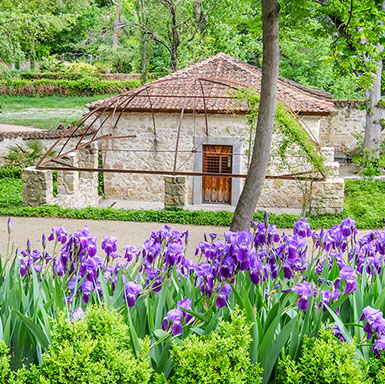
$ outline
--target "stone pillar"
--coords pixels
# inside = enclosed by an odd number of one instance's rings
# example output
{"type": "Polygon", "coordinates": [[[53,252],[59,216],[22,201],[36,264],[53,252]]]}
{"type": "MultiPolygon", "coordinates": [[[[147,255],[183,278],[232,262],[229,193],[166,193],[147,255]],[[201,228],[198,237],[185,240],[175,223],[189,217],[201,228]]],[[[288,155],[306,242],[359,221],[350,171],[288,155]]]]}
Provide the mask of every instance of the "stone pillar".
{"type": "Polygon", "coordinates": [[[326,170],[326,181],[318,181],[313,183],[310,212],[312,214],[334,214],[343,212],[344,194],[344,179],[339,177],[339,163],[334,161],[334,148],[330,147],[322,147],[321,152],[325,159],[324,163],[326,170]]]}
{"type": "MultiPolygon", "coordinates": [[[[56,195],[57,204],[64,208],[74,208],[76,205],[78,200],[79,182],[79,171],[74,171],[65,170],[61,171],[57,171],[57,197],[56,195]]],[[[61,161],[71,166],[78,166],[78,153],[71,153],[61,159],[61,161]]]]}
{"type": "MultiPolygon", "coordinates": [[[[98,192],[98,172],[93,172],[81,171],[79,181],[79,194],[78,198],[77,207],[82,208],[90,206],[94,207],[98,206],[99,199],[98,192]]],[[[98,168],[98,145],[95,141],[79,151],[79,167],[84,168],[93,169],[98,168]]]]}
{"type": "Polygon", "coordinates": [[[24,202],[26,206],[36,207],[41,206],[48,204],[52,204],[53,200],[53,192],[52,175],[52,171],[48,170],[39,170],[34,167],[30,167],[22,170],[22,190],[24,202]]]}
{"type": "Polygon", "coordinates": [[[165,186],[164,205],[165,209],[175,208],[179,208],[183,209],[187,207],[188,198],[187,197],[187,188],[186,177],[177,176],[179,177],[164,177],[165,186]]]}

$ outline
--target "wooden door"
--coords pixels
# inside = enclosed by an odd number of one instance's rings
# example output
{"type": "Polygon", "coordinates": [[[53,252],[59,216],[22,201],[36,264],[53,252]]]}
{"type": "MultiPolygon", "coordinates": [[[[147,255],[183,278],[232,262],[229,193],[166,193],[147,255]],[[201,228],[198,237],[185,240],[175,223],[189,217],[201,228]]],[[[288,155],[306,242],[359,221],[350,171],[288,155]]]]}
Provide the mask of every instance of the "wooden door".
{"type": "MultiPolygon", "coordinates": [[[[232,160],[233,148],[232,146],[218,145],[203,145],[203,173],[217,173],[219,174],[223,173],[232,174],[232,160]]],[[[202,201],[205,203],[231,204],[231,177],[215,176],[204,176],[202,182],[202,201]]]]}

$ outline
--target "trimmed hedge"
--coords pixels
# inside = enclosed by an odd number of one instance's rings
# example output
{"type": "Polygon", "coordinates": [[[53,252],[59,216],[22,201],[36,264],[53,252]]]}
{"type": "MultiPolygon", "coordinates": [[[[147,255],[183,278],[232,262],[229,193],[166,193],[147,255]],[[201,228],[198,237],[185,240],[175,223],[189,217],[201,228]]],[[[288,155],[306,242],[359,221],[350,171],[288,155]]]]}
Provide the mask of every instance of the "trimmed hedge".
{"type": "Polygon", "coordinates": [[[0,168],[0,179],[8,178],[13,179],[21,179],[22,175],[22,168],[16,167],[6,166],[4,166],[0,168]]]}
{"type": "MultiPolygon", "coordinates": [[[[78,80],[86,76],[84,73],[64,72],[48,72],[40,73],[30,72],[26,72],[24,73],[20,73],[20,79],[25,80],[44,80],[48,79],[53,80],[78,80]]],[[[101,78],[101,75],[97,74],[91,74],[93,75],[87,75],[89,76],[95,77],[97,78],[101,78]]]]}
{"type": "Polygon", "coordinates": [[[0,94],[16,95],[23,96],[40,96],[61,95],[72,96],[70,95],[87,96],[100,94],[117,93],[121,93],[137,87],[141,85],[141,81],[136,79],[132,80],[121,81],[113,80],[109,81],[105,80],[101,80],[97,77],[93,76],[84,76],[76,80],[68,80],[64,79],[58,80],[51,79],[29,80],[13,80],[5,82],[0,82],[0,94]]]}

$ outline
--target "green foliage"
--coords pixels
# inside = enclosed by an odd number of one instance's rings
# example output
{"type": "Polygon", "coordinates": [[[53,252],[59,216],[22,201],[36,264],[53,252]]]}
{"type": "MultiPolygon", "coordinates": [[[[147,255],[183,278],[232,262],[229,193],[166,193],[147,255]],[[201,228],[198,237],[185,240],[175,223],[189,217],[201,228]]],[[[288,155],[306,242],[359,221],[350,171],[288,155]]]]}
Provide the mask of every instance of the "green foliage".
{"type": "Polygon", "coordinates": [[[249,349],[251,341],[250,330],[251,326],[248,324],[244,315],[238,308],[231,313],[231,322],[220,321],[218,332],[213,332],[206,336],[202,336],[192,335],[185,339],[182,345],[175,344],[172,350],[171,356],[174,362],[174,373],[169,382],[176,384],[207,384],[228,383],[236,384],[240,383],[257,384],[261,382],[261,370],[258,365],[252,365],[249,356],[249,349]]]}
{"type": "Polygon", "coordinates": [[[279,152],[282,160],[285,161],[287,157],[286,153],[289,146],[292,145],[298,146],[300,150],[305,156],[307,158],[317,171],[325,173],[322,155],[320,153],[316,148],[315,143],[311,140],[309,136],[290,113],[286,110],[282,104],[277,103],[276,118],[275,124],[278,129],[278,131],[282,133],[283,139],[279,147],[279,152]]]}
{"type": "Polygon", "coordinates": [[[8,66],[4,65],[5,64],[0,63],[0,81],[7,81],[11,80],[12,76],[11,71],[8,66]]]}
{"type": "Polygon", "coordinates": [[[0,382],[4,384],[11,383],[12,383],[12,374],[10,368],[10,360],[9,349],[6,344],[3,340],[0,340],[0,382]]]}
{"type": "MultiPolygon", "coordinates": [[[[352,156],[354,164],[356,165],[356,172],[363,176],[369,177],[378,176],[384,173],[385,165],[385,141],[382,141],[378,149],[378,156],[373,156],[373,151],[364,148],[364,135],[360,133],[354,134],[353,135],[356,140],[356,148],[349,154],[352,156]]],[[[364,103],[360,104],[363,105],[364,103]]]]}
{"type": "Polygon", "coordinates": [[[0,179],[8,178],[11,179],[21,179],[22,173],[22,168],[10,166],[4,166],[0,168],[0,179]]]}
{"type": "Polygon", "coordinates": [[[79,74],[95,75],[97,72],[96,68],[92,65],[84,62],[75,62],[71,63],[65,67],[65,72],[68,72],[72,74],[74,73],[77,74],[81,73],[79,74]]]}
{"type": "Polygon", "coordinates": [[[379,228],[383,226],[384,213],[385,207],[385,183],[381,180],[345,180],[345,199],[344,203],[346,214],[352,217],[360,223],[361,227],[366,228],[379,228]]]}
{"type": "Polygon", "coordinates": [[[7,165],[11,167],[24,168],[35,165],[41,157],[45,154],[46,150],[44,146],[41,141],[37,140],[28,140],[24,146],[18,144],[12,145],[8,147],[8,154],[3,157],[7,165]]]}
{"type": "Polygon", "coordinates": [[[104,45],[99,48],[99,60],[103,63],[109,64],[112,68],[113,72],[118,73],[131,73],[133,70],[133,61],[136,54],[128,47],[122,47],[114,48],[104,45]]]}
{"type": "Polygon", "coordinates": [[[135,79],[122,81],[116,80],[100,80],[99,78],[92,76],[84,76],[76,80],[58,80],[50,79],[28,80],[14,80],[7,82],[0,83],[0,93],[5,94],[27,96],[36,95],[40,96],[55,95],[92,95],[114,93],[120,93],[139,86],[141,85],[141,81],[135,79]]]}
{"type": "Polygon", "coordinates": [[[372,357],[367,361],[361,361],[363,371],[365,372],[365,384],[385,384],[385,358],[384,353],[381,353],[380,358],[376,357],[372,357]]]}
{"type": "Polygon", "coordinates": [[[346,342],[342,343],[334,336],[331,330],[322,330],[318,338],[312,338],[305,336],[301,355],[298,362],[294,362],[290,357],[286,357],[280,361],[279,368],[279,383],[286,384],[360,384],[363,382],[360,367],[355,358],[355,345],[346,342]]]}
{"type": "MultiPolygon", "coordinates": [[[[22,197],[22,183],[17,178],[21,171],[17,169],[11,170],[0,168],[0,216],[53,217],[95,220],[114,220],[136,222],[147,222],[176,223],[190,225],[230,226],[233,216],[232,212],[222,211],[212,212],[208,211],[166,210],[130,210],[107,208],[64,209],[57,206],[31,207],[24,207],[22,197]]],[[[379,228],[383,226],[385,206],[385,183],[380,180],[345,180],[345,209],[343,213],[338,215],[322,215],[309,217],[308,221],[313,229],[326,228],[332,227],[348,216],[354,219],[358,229],[379,228]]],[[[284,214],[279,215],[269,214],[269,222],[280,228],[291,228],[298,219],[298,215],[284,214]]],[[[259,211],[254,214],[254,220],[263,222],[264,211],[259,211]]],[[[99,181],[99,193],[102,193],[102,182],[99,181]]]]}
{"type": "Polygon", "coordinates": [[[3,208],[21,207],[23,203],[22,190],[22,183],[21,179],[1,178],[0,181],[0,207],[3,208]]]}
{"type": "MultiPolygon", "coordinates": [[[[285,165],[290,168],[288,160],[288,149],[292,154],[293,150],[297,156],[304,156],[313,166],[316,171],[325,172],[322,156],[309,136],[304,129],[300,125],[295,118],[282,104],[278,103],[276,110],[274,129],[278,136],[277,142],[274,143],[277,147],[276,151],[285,165]]],[[[239,102],[245,102],[248,104],[250,111],[248,115],[248,120],[250,128],[250,133],[246,139],[249,140],[249,145],[254,139],[256,126],[257,122],[259,106],[259,95],[255,89],[239,89],[234,96],[238,98],[239,102]]],[[[274,156],[273,151],[271,156],[274,156]]]]}
{"type": "Polygon", "coordinates": [[[32,382],[48,384],[92,383],[109,384],[145,384],[149,382],[151,375],[148,356],[149,350],[149,340],[141,342],[141,351],[136,357],[132,348],[129,329],[120,315],[101,306],[92,306],[87,309],[86,319],[72,322],[62,312],[57,316],[52,334],[52,340],[47,353],[43,355],[43,362],[40,366],[33,369],[30,373],[22,372],[17,383],[27,383],[32,382]],[[35,380],[31,381],[31,375],[35,380]],[[29,376],[28,380],[23,379],[29,376]]]}
{"type": "Polygon", "coordinates": [[[40,66],[40,71],[45,72],[53,72],[51,73],[63,72],[64,68],[64,63],[56,58],[56,56],[47,56],[49,57],[44,57],[41,59],[40,66]]]}
{"type": "MultiPolygon", "coordinates": [[[[21,79],[28,80],[38,80],[42,79],[59,80],[78,80],[83,77],[87,75],[83,73],[65,72],[44,72],[40,73],[27,71],[28,72],[23,72],[19,73],[18,77],[21,79]]],[[[92,76],[98,77],[97,73],[92,76]]]]}
{"type": "Polygon", "coordinates": [[[15,96],[5,95],[0,95],[0,105],[2,113],[0,113],[0,123],[30,126],[45,129],[56,129],[59,124],[63,123],[65,127],[69,124],[72,124],[80,119],[84,113],[84,105],[95,100],[104,98],[114,95],[82,96],[60,96],[38,97],[15,96]]]}

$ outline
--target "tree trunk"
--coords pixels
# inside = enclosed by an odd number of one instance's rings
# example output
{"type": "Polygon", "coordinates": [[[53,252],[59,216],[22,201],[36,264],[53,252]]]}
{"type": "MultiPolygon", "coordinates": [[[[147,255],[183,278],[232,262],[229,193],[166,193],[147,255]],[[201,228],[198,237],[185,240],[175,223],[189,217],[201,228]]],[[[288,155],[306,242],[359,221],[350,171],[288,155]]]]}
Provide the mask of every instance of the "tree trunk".
{"type": "Polygon", "coordinates": [[[148,42],[146,37],[144,33],[142,33],[142,38],[141,45],[142,43],[141,68],[141,77],[143,84],[147,83],[148,77],[148,42]]]}
{"type": "Polygon", "coordinates": [[[259,110],[253,152],[249,170],[246,179],[245,184],[236,208],[231,226],[231,231],[244,230],[249,228],[258,200],[263,188],[269,159],[276,106],[278,73],[279,67],[279,5],[278,0],[262,0],[263,45],[263,56],[261,88],[259,110]]]}
{"type": "Polygon", "coordinates": [[[177,71],[178,67],[178,51],[180,43],[180,38],[178,29],[177,14],[176,5],[174,2],[170,2],[168,6],[169,11],[171,16],[171,23],[170,29],[168,33],[170,42],[171,66],[173,72],[177,71]]]}
{"type": "MultiPolygon", "coordinates": [[[[370,159],[377,158],[379,157],[379,148],[381,144],[381,133],[382,127],[381,120],[383,116],[383,110],[377,105],[381,99],[381,88],[383,64],[382,58],[377,61],[377,70],[374,76],[372,87],[365,91],[366,109],[366,122],[364,144],[365,155],[370,159]]],[[[384,51],[384,47],[377,42],[377,48],[380,54],[384,51]]],[[[385,0],[382,2],[382,11],[385,11],[385,0]]]]}
{"type": "Polygon", "coordinates": [[[379,152],[378,152],[381,142],[381,135],[382,125],[381,127],[382,109],[377,105],[381,99],[381,88],[382,66],[383,68],[382,60],[378,60],[377,67],[377,71],[375,75],[372,87],[365,91],[366,109],[366,124],[365,131],[364,148],[367,152],[366,156],[370,159],[379,157],[379,152]]]}
{"type": "Polygon", "coordinates": [[[118,46],[119,30],[120,19],[121,5],[121,0],[119,0],[116,2],[113,3],[116,5],[115,12],[115,14],[113,30],[113,41],[112,45],[114,49],[115,48],[118,46]]]}

